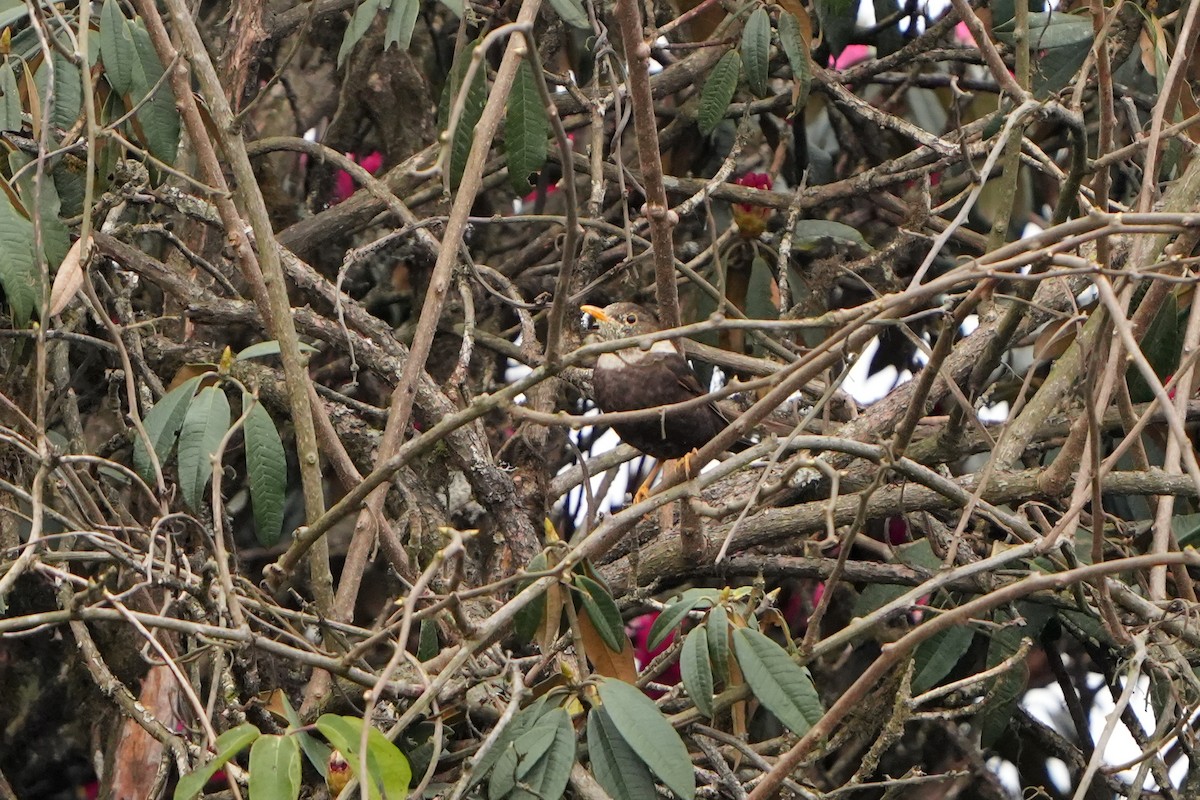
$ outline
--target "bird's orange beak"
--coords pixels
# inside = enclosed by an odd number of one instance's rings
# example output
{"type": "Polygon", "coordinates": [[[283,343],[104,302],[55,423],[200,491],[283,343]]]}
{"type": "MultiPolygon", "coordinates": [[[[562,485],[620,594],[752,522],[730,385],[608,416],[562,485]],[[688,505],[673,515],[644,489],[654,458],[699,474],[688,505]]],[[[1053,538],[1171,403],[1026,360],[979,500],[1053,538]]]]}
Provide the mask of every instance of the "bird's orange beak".
{"type": "Polygon", "coordinates": [[[600,322],[607,322],[611,321],[611,317],[605,313],[603,309],[593,305],[583,305],[579,308],[585,313],[594,318],[600,322]]]}

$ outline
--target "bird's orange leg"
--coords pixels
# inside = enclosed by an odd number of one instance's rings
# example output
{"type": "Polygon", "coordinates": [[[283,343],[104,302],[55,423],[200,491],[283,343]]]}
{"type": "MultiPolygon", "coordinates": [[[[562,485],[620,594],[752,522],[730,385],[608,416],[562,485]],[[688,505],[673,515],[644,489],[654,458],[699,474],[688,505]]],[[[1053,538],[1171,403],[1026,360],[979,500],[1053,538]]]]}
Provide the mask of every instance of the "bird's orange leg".
{"type": "Polygon", "coordinates": [[[663,462],[656,460],[655,466],[651,469],[650,473],[640,486],[633,497],[633,503],[637,504],[647,499],[650,493],[651,486],[663,468],[663,462]]]}
{"type": "Polygon", "coordinates": [[[691,463],[691,457],[698,453],[698,449],[693,448],[690,452],[681,457],[678,462],[683,471],[683,476],[684,480],[689,480],[695,476],[692,470],[691,463]]]}
{"type": "Polygon", "coordinates": [[[651,487],[654,481],[669,463],[671,470],[682,469],[683,480],[689,480],[695,476],[692,470],[691,459],[698,451],[694,449],[680,458],[671,460],[668,462],[658,461],[650,474],[635,493],[633,500],[635,504],[643,501],[649,497],[651,487]]]}

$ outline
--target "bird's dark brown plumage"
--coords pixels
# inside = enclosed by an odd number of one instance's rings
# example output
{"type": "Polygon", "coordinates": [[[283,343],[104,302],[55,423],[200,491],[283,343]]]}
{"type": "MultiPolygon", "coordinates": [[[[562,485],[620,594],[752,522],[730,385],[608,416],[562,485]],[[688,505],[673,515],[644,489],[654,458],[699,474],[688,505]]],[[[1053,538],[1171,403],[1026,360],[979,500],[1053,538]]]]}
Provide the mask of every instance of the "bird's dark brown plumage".
{"type": "MultiPolygon", "coordinates": [[[[636,346],[605,354],[599,358],[593,374],[594,400],[603,412],[635,411],[671,405],[700,397],[706,394],[684,356],[668,341],[662,341],[647,349],[636,346]]],[[[728,425],[728,421],[711,402],[694,407],[662,411],[657,417],[621,423],[612,426],[622,440],[646,454],[661,459],[680,458],[705,445],[728,425]]],[[[650,334],[661,330],[657,316],[637,304],[621,302],[600,309],[594,306],[584,306],[582,310],[599,320],[599,337],[608,341],[650,334]]]]}

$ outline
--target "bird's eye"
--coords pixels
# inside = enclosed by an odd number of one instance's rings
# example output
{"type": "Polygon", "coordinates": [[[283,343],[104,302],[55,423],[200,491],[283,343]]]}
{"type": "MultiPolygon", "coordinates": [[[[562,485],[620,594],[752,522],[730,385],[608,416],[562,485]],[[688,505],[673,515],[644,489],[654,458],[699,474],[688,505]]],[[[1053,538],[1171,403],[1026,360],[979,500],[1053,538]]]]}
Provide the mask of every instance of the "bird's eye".
{"type": "Polygon", "coordinates": [[[637,319],[636,315],[632,313],[626,315],[625,320],[626,323],[631,325],[636,323],[637,319]]]}

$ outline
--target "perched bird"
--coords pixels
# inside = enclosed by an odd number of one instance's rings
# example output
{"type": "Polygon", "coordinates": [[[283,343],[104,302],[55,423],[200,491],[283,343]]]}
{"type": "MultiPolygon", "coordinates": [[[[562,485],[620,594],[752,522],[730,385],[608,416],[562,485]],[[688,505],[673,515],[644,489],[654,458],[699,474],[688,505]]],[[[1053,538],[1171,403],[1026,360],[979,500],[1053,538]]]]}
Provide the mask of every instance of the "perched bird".
{"type": "MultiPolygon", "coordinates": [[[[636,345],[599,355],[593,374],[594,401],[603,412],[635,411],[666,406],[701,397],[706,393],[685,357],[672,340],[660,340],[645,348],[636,345]]],[[[688,408],[662,411],[659,416],[616,424],[613,428],[623,441],[646,454],[661,460],[682,458],[706,444],[728,426],[729,421],[712,402],[688,408]]],[[[651,311],[631,302],[619,302],[601,308],[587,304],[580,309],[597,320],[600,339],[609,341],[649,335],[662,330],[658,317],[651,311]]]]}

